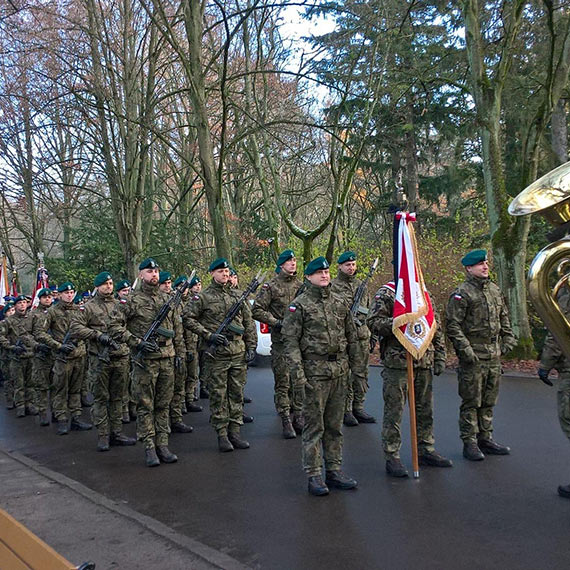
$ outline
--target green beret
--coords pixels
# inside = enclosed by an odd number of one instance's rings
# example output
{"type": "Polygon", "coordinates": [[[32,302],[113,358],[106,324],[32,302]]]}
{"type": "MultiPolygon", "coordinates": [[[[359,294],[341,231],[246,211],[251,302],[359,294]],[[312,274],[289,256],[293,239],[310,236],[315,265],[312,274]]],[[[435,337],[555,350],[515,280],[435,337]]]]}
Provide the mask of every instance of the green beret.
{"type": "Polygon", "coordinates": [[[105,271],[100,273],[95,277],[94,282],[94,286],[97,287],[101,286],[109,280],[112,279],[112,275],[108,272],[105,271]]]}
{"type": "Polygon", "coordinates": [[[173,287],[176,288],[181,284],[186,281],[187,281],[188,277],[185,275],[179,275],[181,276],[177,277],[173,284],[173,287]]]}
{"type": "Polygon", "coordinates": [[[76,290],[72,282],[68,281],[66,281],[58,287],[58,292],[63,293],[61,292],[68,291],[72,291],[76,290]]]}
{"type": "Polygon", "coordinates": [[[14,307],[14,303],[12,302],[7,302],[3,309],[2,310],[2,314],[5,316],[7,313],[9,309],[14,307]]]}
{"type": "Polygon", "coordinates": [[[48,295],[52,295],[52,290],[48,288],[43,288],[38,291],[37,296],[39,298],[48,295]]]}
{"type": "Polygon", "coordinates": [[[338,264],[342,264],[349,261],[356,261],[357,257],[356,253],[352,251],[346,251],[340,255],[337,261],[338,264]]]}
{"type": "Polygon", "coordinates": [[[200,277],[196,275],[196,276],[193,277],[190,283],[190,287],[192,287],[198,283],[202,282],[201,281],[200,277]]]}
{"type": "Polygon", "coordinates": [[[228,262],[226,258],[218,258],[211,263],[209,267],[209,271],[211,272],[215,270],[224,268],[228,268],[230,267],[228,262]]]}
{"type": "Polygon", "coordinates": [[[117,291],[130,287],[130,282],[127,280],[122,280],[117,283],[115,288],[116,290],[117,291]]]}
{"type": "Polygon", "coordinates": [[[153,269],[159,267],[158,263],[153,259],[151,258],[145,258],[139,265],[139,270],[143,270],[149,268],[153,269]]]}
{"type": "Polygon", "coordinates": [[[235,269],[231,266],[229,267],[230,271],[230,276],[238,275],[237,274],[237,273],[235,269]]]}
{"type": "Polygon", "coordinates": [[[461,260],[462,266],[470,266],[475,265],[483,261],[487,260],[487,251],[482,249],[477,249],[471,251],[464,256],[461,260]]]}
{"type": "Polygon", "coordinates": [[[289,260],[295,258],[295,254],[293,250],[289,249],[285,249],[279,256],[277,260],[277,266],[281,266],[282,265],[289,260]]]}
{"type": "Polygon", "coordinates": [[[304,273],[306,275],[311,275],[319,270],[326,269],[330,267],[328,262],[325,257],[320,256],[310,262],[306,267],[304,273]]]}
{"type": "Polygon", "coordinates": [[[163,284],[165,281],[170,280],[171,280],[171,273],[167,271],[161,271],[159,274],[159,284],[163,284]]]}
{"type": "Polygon", "coordinates": [[[15,303],[17,303],[21,301],[26,301],[28,300],[26,296],[22,294],[18,296],[17,296],[15,300],[15,303]]]}

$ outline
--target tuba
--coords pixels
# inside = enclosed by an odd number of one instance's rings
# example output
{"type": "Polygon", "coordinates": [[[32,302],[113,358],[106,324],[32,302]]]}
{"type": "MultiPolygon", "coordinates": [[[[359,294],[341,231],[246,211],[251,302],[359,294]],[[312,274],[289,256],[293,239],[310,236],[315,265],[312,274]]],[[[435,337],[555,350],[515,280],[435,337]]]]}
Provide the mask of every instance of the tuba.
{"type": "Polygon", "coordinates": [[[551,171],[531,184],[512,201],[508,209],[509,214],[517,217],[538,212],[556,227],[549,235],[551,242],[537,254],[530,267],[527,280],[529,296],[537,312],[560,346],[565,356],[570,360],[570,322],[560,308],[556,299],[559,291],[568,281],[570,274],[570,225],[570,161],[551,171]],[[557,270],[558,280],[554,288],[550,287],[552,270],[557,270]]]}

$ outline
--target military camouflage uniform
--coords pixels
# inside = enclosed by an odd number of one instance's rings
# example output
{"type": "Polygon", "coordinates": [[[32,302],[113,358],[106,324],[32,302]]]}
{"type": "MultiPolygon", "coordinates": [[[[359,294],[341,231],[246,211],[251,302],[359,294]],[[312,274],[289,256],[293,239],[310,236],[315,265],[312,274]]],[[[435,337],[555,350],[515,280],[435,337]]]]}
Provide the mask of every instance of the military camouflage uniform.
{"type": "Polygon", "coordinates": [[[198,387],[199,375],[198,335],[186,328],[184,328],[184,340],[186,347],[186,365],[187,371],[185,387],[185,398],[188,405],[192,403],[196,397],[198,387]]]}
{"type": "Polygon", "coordinates": [[[516,343],[510,324],[506,305],[498,286],[489,280],[469,275],[464,282],[452,293],[448,302],[446,316],[446,332],[453,344],[459,360],[458,376],[459,384],[459,394],[462,399],[459,423],[461,439],[465,442],[476,442],[477,438],[491,441],[493,429],[493,409],[497,401],[501,374],[500,355],[508,352],[516,343]]]}
{"type": "MultiPolygon", "coordinates": [[[[6,405],[7,409],[12,409],[14,406],[14,386],[13,379],[10,379],[8,351],[0,345],[0,369],[4,385],[4,390],[6,405]]],[[[0,322],[0,336],[3,336],[5,332],[5,317],[0,322]]]]}
{"type": "MultiPolygon", "coordinates": [[[[570,360],[565,356],[557,342],[549,331],[546,337],[540,360],[540,368],[547,370],[556,369],[559,375],[557,398],[558,414],[559,420],[562,430],[568,439],[570,439],[570,360]]],[[[557,301],[562,312],[568,317],[570,316],[570,293],[567,287],[563,287],[557,297],[557,301]]]]}
{"type": "MultiPolygon", "coordinates": [[[[173,396],[170,405],[170,418],[171,424],[176,424],[183,423],[183,415],[182,411],[185,403],[185,386],[187,373],[186,356],[186,346],[184,332],[182,328],[180,329],[181,339],[177,344],[176,355],[178,364],[175,368],[174,373],[174,377],[173,396]]],[[[175,317],[180,324],[182,321],[182,304],[175,309],[175,317]]],[[[176,291],[172,291],[173,296],[176,291]]]]}
{"type": "MultiPolygon", "coordinates": [[[[352,371],[349,381],[345,412],[363,412],[366,395],[368,388],[368,364],[370,341],[370,331],[365,321],[367,316],[359,313],[356,323],[358,333],[359,343],[358,358],[360,365],[357,369],[362,371],[357,374],[352,371]]],[[[351,308],[353,303],[356,292],[361,282],[355,275],[349,275],[339,270],[337,277],[332,280],[331,284],[333,293],[338,295],[344,299],[349,309],[351,308]]],[[[369,305],[368,295],[364,295],[362,301],[361,306],[366,309],[369,305]]]]}
{"type": "Polygon", "coordinates": [[[76,342],[71,338],[76,347],[69,355],[60,354],[59,350],[70,327],[73,314],[79,310],[79,306],[72,303],[66,303],[61,300],[54,304],[46,312],[43,330],[39,331],[36,337],[38,342],[49,346],[54,353],[53,381],[54,389],[52,404],[53,413],[57,421],[65,421],[70,418],[79,418],[81,414],[81,388],[84,371],[84,365],[86,350],[83,342],[76,342]]]}
{"type": "MultiPolygon", "coordinates": [[[[400,457],[402,416],[408,393],[407,378],[407,351],[392,333],[395,292],[393,282],[381,287],[375,295],[372,307],[367,319],[370,330],[380,338],[380,352],[383,365],[382,371],[384,408],[382,438],[383,448],[386,458],[400,457]]],[[[420,360],[414,360],[414,391],[416,406],[417,434],[418,454],[434,453],[432,371],[434,363],[438,361],[445,364],[446,354],[444,336],[438,325],[432,342],[420,360]]],[[[440,320],[436,313],[436,322],[440,320]]]]}
{"type": "Polygon", "coordinates": [[[268,282],[263,284],[256,298],[252,308],[252,314],[253,318],[268,325],[271,329],[271,360],[274,377],[274,401],[277,412],[282,415],[301,412],[303,400],[302,390],[294,391],[290,376],[290,365],[285,350],[281,328],[275,326],[278,322],[283,320],[288,306],[301,286],[301,281],[294,275],[289,274],[284,271],[280,271],[268,282]]]}
{"type": "Polygon", "coordinates": [[[341,468],[343,439],[342,428],[347,389],[349,369],[357,367],[359,339],[352,316],[344,300],[332,293],[330,286],[319,287],[307,282],[305,291],[290,304],[287,310],[282,330],[286,353],[289,361],[293,381],[296,387],[304,387],[305,392],[303,410],[305,424],[302,435],[302,460],[304,471],[309,477],[318,476],[322,473],[323,455],[326,471],[337,471],[341,468]]]}
{"type": "Polygon", "coordinates": [[[95,297],[74,313],[71,325],[71,332],[74,337],[88,342],[89,371],[94,402],[92,415],[99,436],[118,435],[122,432],[122,399],[129,372],[129,348],[123,343],[118,350],[107,349],[97,341],[102,334],[107,334],[111,313],[121,303],[110,294],[105,296],[99,293],[95,297]]]}
{"type": "MultiPolygon", "coordinates": [[[[137,436],[147,450],[160,446],[167,446],[170,432],[169,417],[169,407],[173,396],[174,378],[174,355],[182,351],[182,330],[180,320],[170,312],[161,326],[170,336],[159,335],[156,340],[160,348],[160,352],[144,354],[143,366],[133,365],[133,379],[137,395],[137,436]]],[[[157,315],[160,309],[169,299],[168,294],[161,292],[157,286],[153,286],[143,281],[141,286],[115,308],[111,315],[109,333],[115,341],[128,344],[135,355],[137,346],[157,315]]]]}
{"type": "MultiPolygon", "coordinates": [[[[249,305],[246,301],[231,324],[237,329],[243,330],[243,334],[227,331],[223,333],[229,340],[229,346],[218,346],[213,357],[204,354],[201,362],[210,393],[211,424],[220,436],[226,436],[230,433],[238,433],[243,421],[243,389],[245,385],[247,368],[245,357],[246,350],[255,350],[257,343],[257,336],[249,305]]],[[[231,287],[229,283],[222,285],[213,280],[207,289],[192,297],[184,310],[183,317],[184,328],[188,328],[200,337],[199,350],[204,351],[208,346],[208,339],[211,333],[214,333],[231,307],[240,298],[240,293],[231,287]]]]}
{"type": "Polygon", "coordinates": [[[47,318],[49,307],[44,307],[40,305],[31,313],[32,325],[32,336],[35,341],[35,355],[33,360],[32,371],[35,381],[37,393],[37,397],[36,404],[41,415],[48,411],[49,403],[49,394],[52,376],[52,371],[54,363],[53,350],[46,351],[39,350],[39,345],[43,344],[38,340],[41,333],[46,332],[47,322],[47,318]]]}

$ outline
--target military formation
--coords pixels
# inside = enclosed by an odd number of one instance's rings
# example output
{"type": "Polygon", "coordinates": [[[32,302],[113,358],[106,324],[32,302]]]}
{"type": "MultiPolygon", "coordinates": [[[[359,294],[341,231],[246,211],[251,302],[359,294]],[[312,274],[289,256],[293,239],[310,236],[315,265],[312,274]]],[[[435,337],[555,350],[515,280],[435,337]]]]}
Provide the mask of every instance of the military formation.
{"type": "MultiPolygon", "coordinates": [[[[343,427],[377,422],[365,409],[368,386],[368,362],[371,349],[379,341],[383,383],[382,442],[388,476],[402,478],[409,474],[400,457],[402,417],[407,396],[406,351],[392,332],[395,284],[388,281],[372,296],[367,293],[367,281],[357,279],[357,254],[347,250],[337,260],[337,276],[331,281],[329,263],[321,256],[306,265],[303,278],[298,275],[295,253],[288,248],[279,255],[273,277],[260,284],[259,275],[242,290],[236,273],[224,257],[211,261],[207,286],[195,275],[174,278],[150,257],[140,263],[136,289],[124,280],[115,283],[111,274],[103,271],[94,279],[94,296],[78,304],[74,285],[70,282],[37,292],[38,307],[31,309],[28,297],[7,300],[0,323],[0,348],[6,407],[19,417],[39,415],[40,427],[56,423],[58,435],[96,429],[98,452],[141,442],[147,467],[177,462],[177,456],[169,447],[170,432],[191,433],[183,416],[204,411],[198,400],[209,397],[210,423],[217,437],[217,448],[222,454],[251,447],[241,434],[242,423],[254,421],[244,411],[247,365],[255,358],[257,342],[256,320],[267,325],[271,334],[275,408],[280,417],[283,439],[301,438],[302,462],[310,495],[327,496],[330,488],[355,489],[358,481],[342,471],[343,427]],[[137,440],[123,434],[123,424],[136,420],[137,440]],[[89,405],[88,394],[93,398],[89,422],[82,420],[82,408],[89,405]]],[[[462,259],[466,280],[449,296],[444,324],[435,310],[438,327],[427,352],[413,366],[420,465],[449,469],[453,463],[435,450],[432,378],[444,372],[446,360],[445,330],[458,356],[459,432],[466,460],[481,461],[488,455],[509,455],[509,447],[494,440],[493,413],[498,397],[501,372],[500,358],[516,344],[500,289],[490,280],[486,250],[473,250],[462,259]]],[[[570,365],[550,336],[542,357],[540,378],[549,384],[549,370],[557,368],[562,378],[559,390],[559,414],[562,427],[570,439],[570,365]]],[[[559,494],[570,498],[570,486],[560,486],[559,494]]],[[[570,294],[564,289],[567,310],[570,314],[570,294]]]]}

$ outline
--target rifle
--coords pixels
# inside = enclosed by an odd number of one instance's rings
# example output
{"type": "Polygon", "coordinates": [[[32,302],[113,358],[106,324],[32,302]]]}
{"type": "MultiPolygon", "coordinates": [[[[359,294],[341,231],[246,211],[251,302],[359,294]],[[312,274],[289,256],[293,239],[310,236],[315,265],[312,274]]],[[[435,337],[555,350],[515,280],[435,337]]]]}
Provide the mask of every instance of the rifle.
{"type": "MultiPolygon", "coordinates": [[[[172,338],[173,334],[169,331],[161,328],[162,324],[170,312],[179,306],[186,290],[190,289],[190,283],[197,271],[193,270],[190,275],[176,290],[176,291],[160,309],[158,313],[148,329],[142,338],[143,341],[155,341],[157,336],[160,335],[172,338]]],[[[144,368],[144,354],[142,350],[138,349],[132,360],[137,365],[144,368]]]]}
{"type": "Polygon", "coordinates": [[[354,296],[353,303],[350,309],[350,311],[354,319],[357,326],[361,326],[365,323],[361,322],[358,315],[368,315],[368,309],[360,305],[367,288],[368,283],[373,275],[379,263],[379,258],[376,258],[370,267],[368,274],[358,287],[354,296]]]}
{"type": "MultiPolygon", "coordinates": [[[[62,346],[69,343],[74,344],[71,340],[71,334],[70,329],[68,329],[61,343],[63,345],[62,346]]],[[[59,360],[66,362],[68,357],[68,354],[63,353],[60,348],[56,354],[56,359],[59,360]]]]}
{"type": "MultiPolygon", "coordinates": [[[[265,274],[261,275],[261,269],[256,276],[252,280],[240,296],[227,312],[221,324],[219,325],[214,334],[223,334],[226,329],[237,334],[243,334],[244,330],[234,324],[232,330],[232,322],[249,296],[250,295],[255,292],[261,282],[263,281],[265,274]]],[[[209,342],[207,347],[203,352],[210,357],[214,357],[217,347],[214,343],[209,342]]]]}
{"type": "Polygon", "coordinates": [[[103,350],[97,353],[99,360],[106,364],[110,364],[110,360],[109,355],[110,350],[117,351],[120,349],[121,345],[112,339],[111,340],[110,345],[105,346],[103,350]]]}

